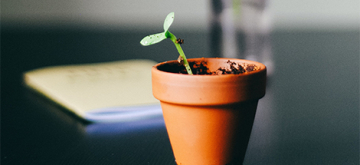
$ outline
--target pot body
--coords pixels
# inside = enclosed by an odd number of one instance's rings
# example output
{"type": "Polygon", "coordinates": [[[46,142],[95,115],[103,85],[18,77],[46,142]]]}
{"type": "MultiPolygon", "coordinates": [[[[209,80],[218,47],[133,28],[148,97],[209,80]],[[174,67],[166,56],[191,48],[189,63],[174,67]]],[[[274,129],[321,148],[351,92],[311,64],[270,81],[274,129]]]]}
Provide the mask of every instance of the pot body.
{"type": "Polygon", "coordinates": [[[204,164],[208,165],[235,164],[242,164],[252,127],[256,110],[258,100],[265,95],[266,77],[266,68],[263,64],[252,61],[236,59],[214,58],[199,58],[197,59],[188,59],[189,62],[205,60],[210,70],[215,70],[221,67],[226,67],[228,60],[241,64],[246,64],[256,65],[259,69],[251,72],[237,75],[232,74],[228,75],[190,75],[174,73],[159,70],[158,66],[170,63],[175,63],[178,61],[169,61],[155,65],[152,69],[152,77],[153,95],[160,100],[163,112],[165,123],[176,161],[178,165],[195,165],[204,164]]]}

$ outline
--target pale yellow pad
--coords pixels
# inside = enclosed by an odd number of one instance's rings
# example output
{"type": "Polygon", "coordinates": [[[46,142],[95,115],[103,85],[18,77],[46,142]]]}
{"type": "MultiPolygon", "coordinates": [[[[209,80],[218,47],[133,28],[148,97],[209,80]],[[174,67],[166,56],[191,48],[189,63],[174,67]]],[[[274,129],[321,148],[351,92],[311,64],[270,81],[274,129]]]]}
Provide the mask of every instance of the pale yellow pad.
{"type": "MultiPolygon", "coordinates": [[[[37,91],[81,117],[86,119],[86,114],[92,111],[98,111],[104,109],[116,107],[138,107],[157,104],[160,103],[152,96],[151,81],[151,67],[156,64],[154,61],[146,60],[129,60],[125,61],[121,61],[103,63],[76,65],[60,66],[41,68],[24,73],[24,78],[25,84],[37,91]]],[[[124,110],[120,108],[119,111],[124,110]]]]}

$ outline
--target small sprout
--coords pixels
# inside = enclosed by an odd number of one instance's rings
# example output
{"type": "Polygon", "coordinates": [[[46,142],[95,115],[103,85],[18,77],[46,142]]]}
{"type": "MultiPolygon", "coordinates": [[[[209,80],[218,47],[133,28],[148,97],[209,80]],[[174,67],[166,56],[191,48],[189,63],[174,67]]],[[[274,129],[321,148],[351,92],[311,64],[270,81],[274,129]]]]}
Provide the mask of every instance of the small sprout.
{"type": "Polygon", "coordinates": [[[175,35],[174,35],[168,30],[174,20],[174,12],[170,12],[165,19],[163,26],[164,30],[164,32],[151,35],[145,37],[140,41],[141,45],[145,46],[149,46],[150,45],[155,44],[167,38],[169,38],[175,45],[180,55],[179,57],[180,61],[179,63],[181,63],[181,60],[186,69],[188,74],[193,74],[185,55],[180,45],[184,43],[184,40],[179,38],[177,39],[175,35]]]}

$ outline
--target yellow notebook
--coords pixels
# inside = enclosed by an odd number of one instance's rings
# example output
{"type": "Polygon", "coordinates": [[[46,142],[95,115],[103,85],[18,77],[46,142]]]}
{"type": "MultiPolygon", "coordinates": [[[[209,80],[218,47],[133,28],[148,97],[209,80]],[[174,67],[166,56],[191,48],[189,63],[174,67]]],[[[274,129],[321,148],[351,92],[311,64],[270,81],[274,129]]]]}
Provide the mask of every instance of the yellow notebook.
{"type": "Polygon", "coordinates": [[[162,115],[159,101],[154,98],[152,94],[151,83],[151,69],[155,62],[150,60],[128,60],[126,61],[121,61],[102,63],[78,65],[58,66],[42,68],[30,71],[24,73],[24,78],[25,84],[76,114],[78,116],[92,122],[108,122],[129,120],[138,119],[154,116],[162,115]]]}

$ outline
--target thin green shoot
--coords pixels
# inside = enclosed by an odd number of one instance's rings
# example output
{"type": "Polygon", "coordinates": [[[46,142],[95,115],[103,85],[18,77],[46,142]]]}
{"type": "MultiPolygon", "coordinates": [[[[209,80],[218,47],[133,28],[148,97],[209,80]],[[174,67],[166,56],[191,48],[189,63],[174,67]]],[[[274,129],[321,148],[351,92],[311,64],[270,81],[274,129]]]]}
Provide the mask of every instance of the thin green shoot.
{"type": "Polygon", "coordinates": [[[178,40],[174,34],[173,34],[168,30],[172,23],[173,23],[174,17],[174,12],[170,12],[165,19],[163,27],[164,28],[164,32],[150,35],[145,37],[140,41],[141,45],[146,46],[152,45],[160,42],[165,39],[169,38],[174,44],[176,48],[179,53],[184,66],[186,69],[187,73],[191,75],[193,74],[191,69],[184,52],[180,45],[181,43],[182,45],[183,40],[179,39],[178,40]]]}

